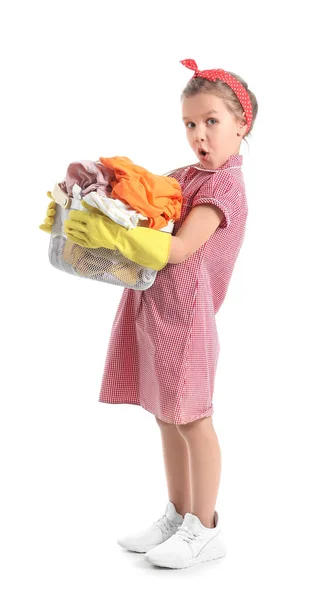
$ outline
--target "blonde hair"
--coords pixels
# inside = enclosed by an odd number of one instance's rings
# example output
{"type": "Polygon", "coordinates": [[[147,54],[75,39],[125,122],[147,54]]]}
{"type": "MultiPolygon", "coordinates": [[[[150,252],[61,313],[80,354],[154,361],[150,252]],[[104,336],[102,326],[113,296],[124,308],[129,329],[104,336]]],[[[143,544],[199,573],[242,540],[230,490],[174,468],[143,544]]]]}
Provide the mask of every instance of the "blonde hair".
{"type": "MultiPolygon", "coordinates": [[[[242,118],[244,110],[236,94],[228,84],[218,79],[214,81],[199,77],[197,77],[190,80],[182,92],[180,100],[194,96],[200,93],[209,93],[222,99],[227,110],[238,119],[238,118],[242,118]]],[[[255,95],[249,88],[247,83],[243,78],[232,72],[228,71],[227,72],[240,82],[247,91],[249,96],[252,108],[252,121],[251,126],[247,133],[242,137],[247,142],[247,137],[251,134],[258,112],[258,103],[255,95]]],[[[164,175],[168,176],[168,174],[180,169],[192,166],[197,163],[193,163],[183,167],[179,167],[170,171],[164,175]]]]}

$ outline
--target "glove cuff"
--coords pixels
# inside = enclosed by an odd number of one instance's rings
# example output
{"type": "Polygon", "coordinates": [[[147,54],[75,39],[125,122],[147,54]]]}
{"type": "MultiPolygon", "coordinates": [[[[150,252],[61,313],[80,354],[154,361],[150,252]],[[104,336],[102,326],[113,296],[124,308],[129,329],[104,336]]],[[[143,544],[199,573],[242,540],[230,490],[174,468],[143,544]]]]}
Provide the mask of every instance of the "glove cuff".
{"type": "Polygon", "coordinates": [[[157,270],[161,270],[167,264],[169,259],[172,240],[172,234],[170,233],[139,226],[130,230],[123,229],[120,233],[117,240],[117,248],[122,254],[131,260],[145,267],[157,270]]]}

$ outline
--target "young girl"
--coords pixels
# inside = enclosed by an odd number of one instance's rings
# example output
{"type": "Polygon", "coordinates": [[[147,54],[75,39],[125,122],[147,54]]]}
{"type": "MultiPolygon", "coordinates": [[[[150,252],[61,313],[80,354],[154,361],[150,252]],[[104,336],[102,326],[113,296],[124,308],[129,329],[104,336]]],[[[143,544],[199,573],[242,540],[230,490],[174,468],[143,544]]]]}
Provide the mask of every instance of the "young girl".
{"type": "MultiPolygon", "coordinates": [[[[239,153],[241,143],[252,129],[258,110],[257,100],[242,78],[223,70],[198,71],[195,61],[189,59],[180,62],[195,72],[182,93],[182,116],[189,144],[199,159],[198,163],[177,169],[167,174],[177,179],[181,187],[183,199],[181,217],[175,223],[163,268],[158,271],[154,284],[145,291],[124,289],[112,327],[99,399],[102,403],[125,403],[139,405],[153,414],[160,428],[169,500],[164,515],[143,531],[120,538],[117,542],[126,549],[145,553],[145,559],[152,564],[173,568],[181,568],[225,556],[225,548],[219,537],[220,527],[218,513],[215,509],[220,479],[221,459],[219,444],[212,420],[214,383],[220,347],[215,317],[224,300],[232,274],[244,237],[248,210],[242,168],[243,158],[239,153]]],[[[68,221],[68,232],[72,232],[72,224],[68,221]]],[[[162,236],[170,235],[159,231],[162,236]]]]}

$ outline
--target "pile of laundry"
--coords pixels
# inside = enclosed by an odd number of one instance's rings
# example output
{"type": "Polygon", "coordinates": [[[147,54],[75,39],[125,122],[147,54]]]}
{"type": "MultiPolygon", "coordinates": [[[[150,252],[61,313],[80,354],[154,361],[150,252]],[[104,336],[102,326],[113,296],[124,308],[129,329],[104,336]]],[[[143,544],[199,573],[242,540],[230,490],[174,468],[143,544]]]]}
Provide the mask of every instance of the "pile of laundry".
{"type": "Polygon", "coordinates": [[[180,218],[183,198],[180,185],[176,179],[162,175],[155,175],[144,168],[133,163],[128,157],[115,157],[109,158],[100,157],[99,161],[82,160],[70,163],[63,181],[55,185],[52,196],[62,209],[55,221],[52,233],[50,249],[50,260],[53,265],[63,270],[82,276],[140,289],[144,286],[148,287],[156,274],[150,269],[146,269],[128,260],[116,251],[103,248],[90,249],[75,244],[62,235],[62,227],[70,209],[84,210],[81,200],[93,210],[97,209],[115,222],[128,230],[141,226],[171,233],[176,220],[180,218]]]}

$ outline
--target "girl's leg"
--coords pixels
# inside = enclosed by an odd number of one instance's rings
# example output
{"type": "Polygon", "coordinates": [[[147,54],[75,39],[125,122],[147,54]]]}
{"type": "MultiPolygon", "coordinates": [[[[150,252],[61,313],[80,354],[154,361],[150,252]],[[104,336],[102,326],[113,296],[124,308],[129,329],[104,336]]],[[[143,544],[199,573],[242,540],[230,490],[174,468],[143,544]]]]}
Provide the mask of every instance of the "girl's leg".
{"type": "Polygon", "coordinates": [[[220,479],[221,465],[221,456],[219,444],[217,436],[213,426],[212,417],[207,417],[182,425],[177,426],[179,431],[188,445],[192,495],[192,509],[190,512],[198,517],[203,525],[209,528],[214,526],[214,514],[220,479]]]}
{"type": "Polygon", "coordinates": [[[169,499],[175,506],[178,513],[184,516],[186,512],[191,512],[191,499],[190,478],[188,452],[187,444],[185,440],[179,432],[176,425],[164,422],[155,417],[160,429],[162,442],[163,454],[169,499]]]}

